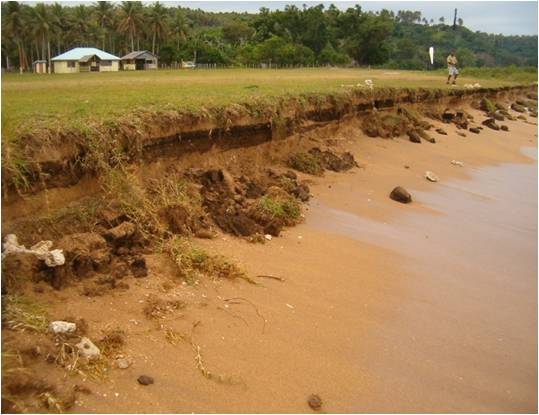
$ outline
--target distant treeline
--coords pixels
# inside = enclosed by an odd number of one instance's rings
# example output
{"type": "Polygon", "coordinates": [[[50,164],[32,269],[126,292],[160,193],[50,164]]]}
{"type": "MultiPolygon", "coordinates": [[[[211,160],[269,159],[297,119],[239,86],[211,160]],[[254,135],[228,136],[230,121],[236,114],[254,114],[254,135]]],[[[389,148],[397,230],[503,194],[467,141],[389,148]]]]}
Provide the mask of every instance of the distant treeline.
{"type": "Polygon", "coordinates": [[[333,6],[297,7],[291,4],[281,11],[272,11],[262,7],[258,14],[238,13],[215,13],[179,7],[169,7],[157,2],[146,6],[138,2],[123,2],[119,4],[102,1],[89,5],[64,6],[60,3],[31,5],[10,1],[2,3],[2,68],[29,70],[34,60],[47,60],[76,46],[94,46],[120,56],[135,50],[149,50],[159,55],[160,63],[167,64],[183,61],[195,61],[202,64],[247,65],[269,64],[276,65],[368,65],[407,69],[425,69],[428,65],[428,47],[435,46],[435,68],[445,67],[445,59],[450,49],[455,48],[461,66],[537,66],[537,36],[506,36],[474,32],[466,28],[461,18],[447,25],[442,16],[438,21],[424,19],[418,11],[393,11],[364,12],[359,5],[343,11],[333,6]]]}

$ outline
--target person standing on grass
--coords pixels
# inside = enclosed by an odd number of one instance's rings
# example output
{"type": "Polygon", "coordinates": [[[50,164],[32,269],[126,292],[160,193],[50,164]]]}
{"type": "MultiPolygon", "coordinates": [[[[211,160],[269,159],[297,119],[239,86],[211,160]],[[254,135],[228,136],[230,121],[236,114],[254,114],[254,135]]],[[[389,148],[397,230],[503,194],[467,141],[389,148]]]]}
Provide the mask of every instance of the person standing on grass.
{"type": "Polygon", "coordinates": [[[447,58],[448,72],[449,72],[447,81],[446,83],[450,85],[451,81],[452,76],[453,78],[452,84],[455,85],[459,72],[457,68],[457,63],[458,63],[457,59],[455,55],[455,50],[451,50],[449,55],[447,58]]]}

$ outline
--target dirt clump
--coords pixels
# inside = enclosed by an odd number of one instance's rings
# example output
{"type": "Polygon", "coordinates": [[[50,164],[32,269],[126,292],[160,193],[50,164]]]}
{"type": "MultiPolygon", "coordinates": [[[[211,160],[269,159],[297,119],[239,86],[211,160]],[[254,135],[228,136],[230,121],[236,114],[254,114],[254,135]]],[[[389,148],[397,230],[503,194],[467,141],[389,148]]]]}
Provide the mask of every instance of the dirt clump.
{"type": "Polygon", "coordinates": [[[315,155],[308,152],[300,152],[295,154],[291,155],[287,161],[287,165],[292,168],[298,171],[309,174],[317,176],[321,176],[324,172],[324,168],[321,164],[319,159],[315,155]]]}
{"type": "Polygon", "coordinates": [[[122,246],[131,245],[132,241],[136,234],[137,229],[136,225],[127,221],[125,221],[120,224],[106,231],[103,236],[114,246],[122,246]]]}
{"type": "Polygon", "coordinates": [[[441,128],[438,128],[435,130],[438,134],[443,135],[447,135],[447,132],[441,128]]]}
{"type": "Polygon", "coordinates": [[[144,257],[142,256],[137,256],[130,260],[129,265],[132,273],[135,278],[139,278],[148,276],[147,275],[147,270],[146,261],[144,257]]]}
{"type": "Polygon", "coordinates": [[[76,397],[75,391],[69,388],[64,387],[60,388],[53,384],[43,378],[31,368],[26,366],[12,367],[3,367],[2,388],[2,413],[37,413],[50,412],[61,413],[73,407],[76,397]]]}
{"type": "Polygon", "coordinates": [[[63,287],[72,279],[81,279],[91,276],[97,272],[103,272],[107,271],[111,260],[111,253],[106,241],[103,237],[96,233],[88,232],[90,233],[81,233],[63,236],[58,242],[58,247],[63,250],[66,260],[65,265],[50,269],[48,276],[49,282],[55,289],[59,289],[63,287]]]}
{"type": "MultiPolygon", "coordinates": [[[[358,166],[352,154],[348,152],[345,152],[340,155],[329,149],[322,150],[318,147],[314,147],[307,152],[301,152],[291,155],[287,161],[288,166],[298,171],[309,174],[319,176],[323,175],[324,170],[330,170],[336,172],[342,172],[358,166]]],[[[295,180],[288,175],[287,178],[291,180],[295,180]]]]}
{"type": "MultiPolygon", "coordinates": [[[[239,237],[249,237],[266,233],[278,234],[283,226],[289,226],[297,222],[279,219],[286,215],[279,208],[275,218],[260,214],[260,210],[256,208],[262,201],[279,194],[277,204],[282,203],[288,207],[292,206],[299,207],[299,201],[307,201],[310,196],[308,185],[298,182],[296,173],[290,171],[280,173],[272,169],[265,170],[253,178],[243,175],[234,177],[229,173],[218,169],[205,171],[193,172],[189,174],[202,185],[200,191],[202,203],[214,223],[223,231],[239,237]]],[[[340,158],[338,162],[328,159],[328,163],[333,162],[332,168],[345,168],[350,161],[345,158],[340,158]]],[[[322,152],[317,156],[321,159],[331,157],[322,152]]],[[[300,214],[294,211],[293,216],[297,219],[300,214]]]]}
{"type": "Polygon", "coordinates": [[[517,103],[512,103],[510,108],[517,112],[521,113],[525,113],[526,112],[526,108],[524,106],[517,103]]]}
{"type": "Polygon", "coordinates": [[[204,226],[201,222],[200,218],[193,217],[185,206],[181,205],[171,205],[173,206],[168,206],[162,210],[162,215],[168,227],[169,231],[175,234],[187,235],[198,232],[204,226]]]}
{"type": "Polygon", "coordinates": [[[391,138],[400,136],[404,134],[410,126],[410,122],[405,116],[394,113],[385,113],[381,114],[377,110],[363,119],[361,127],[364,133],[370,137],[374,137],[391,138]]]}
{"type": "Polygon", "coordinates": [[[340,172],[349,170],[354,167],[359,167],[353,156],[350,152],[345,152],[339,155],[329,149],[323,150],[317,147],[310,149],[309,153],[319,160],[323,168],[336,172],[340,172]]]}
{"type": "Polygon", "coordinates": [[[157,296],[154,294],[150,294],[147,298],[144,305],[143,310],[144,315],[149,319],[163,319],[168,314],[183,308],[187,305],[185,303],[179,300],[166,300],[157,296]]]}
{"type": "Polygon", "coordinates": [[[301,208],[297,199],[289,195],[286,191],[278,187],[274,186],[267,190],[265,195],[257,200],[249,209],[249,214],[257,223],[262,225],[264,229],[264,233],[274,236],[278,236],[283,227],[295,225],[299,222],[301,215],[301,208]]]}
{"type": "Polygon", "coordinates": [[[496,131],[498,131],[500,130],[500,126],[494,121],[497,121],[493,118],[488,118],[481,123],[485,126],[496,131]]]}
{"type": "Polygon", "coordinates": [[[11,253],[2,259],[2,271],[1,276],[2,290],[2,295],[15,292],[20,291],[25,287],[27,283],[36,283],[43,279],[45,274],[46,265],[34,255],[29,253],[11,253]]]}
{"type": "Polygon", "coordinates": [[[421,143],[421,138],[417,132],[413,130],[409,130],[407,133],[408,136],[410,141],[414,143],[421,143]]]}

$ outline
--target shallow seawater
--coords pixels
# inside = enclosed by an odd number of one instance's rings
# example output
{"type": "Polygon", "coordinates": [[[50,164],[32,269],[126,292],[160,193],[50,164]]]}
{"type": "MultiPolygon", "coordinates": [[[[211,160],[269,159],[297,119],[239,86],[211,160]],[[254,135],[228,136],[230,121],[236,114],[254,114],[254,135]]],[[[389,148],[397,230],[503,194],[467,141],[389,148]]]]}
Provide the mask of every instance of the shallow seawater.
{"type": "MultiPolygon", "coordinates": [[[[432,410],[440,405],[451,411],[535,411],[537,407],[537,185],[537,163],[527,164],[503,164],[471,170],[470,180],[451,180],[432,183],[432,190],[424,191],[410,189],[416,203],[420,203],[432,211],[403,213],[401,208],[397,217],[386,223],[325,206],[315,199],[312,203],[307,226],[388,248],[410,260],[401,266],[406,282],[395,317],[381,325],[362,354],[376,357],[359,361],[373,377],[380,379],[381,393],[392,394],[381,411],[432,410]]],[[[524,148],[523,153],[537,161],[537,148],[524,148]]]]}

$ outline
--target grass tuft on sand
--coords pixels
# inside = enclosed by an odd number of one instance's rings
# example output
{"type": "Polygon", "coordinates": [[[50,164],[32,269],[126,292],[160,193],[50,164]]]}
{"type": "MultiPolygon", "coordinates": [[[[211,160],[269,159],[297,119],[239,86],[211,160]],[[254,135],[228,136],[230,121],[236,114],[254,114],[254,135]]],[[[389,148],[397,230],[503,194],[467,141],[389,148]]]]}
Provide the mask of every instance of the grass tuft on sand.
{"type": "Polygon", "coordinates": [[[271,216],[282,220],[286,224],[294,224],[299,220],[301,213],[300,203],[293,197],[280,198],[272,197],[268,195],[265,195],[258,200],[258,207],[271,216]]]}
{"type": "Polygon", "coordinates": [[[186,239],[178,236],[174,236],[163,242],[162,251],[168,253],[175,263],[181,276],[190,284],[194,284],[204,275],[215,278],[219,278],[234,279],[238,278],[243,279],[249,282],[254,282],[239,267],[222,256],[210,254],[202,248],[195,246],[186,239]]]}
{"type": "Polygon", "coordinates": [[[46,333],[48,329],[48,318],[44,306],[36,303],[25,297],[20,295],[7,295],[3,297],[2,309],[3,307],[2,319],[3,323],[10,329],[22,331],[29,331],[39,333],[46,333]]]}
{"type": "Polygon", "coordinates": [[[323,174],[324,170],[323,166],[321,164],[319,159],[310,153],[302,152],[291,155],[287,161],[287,165],[292,168],[298,171],[313,175],[320,176],[323,174]]]}

